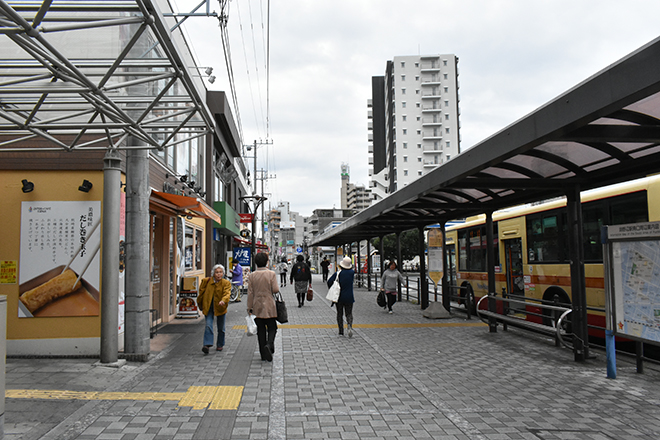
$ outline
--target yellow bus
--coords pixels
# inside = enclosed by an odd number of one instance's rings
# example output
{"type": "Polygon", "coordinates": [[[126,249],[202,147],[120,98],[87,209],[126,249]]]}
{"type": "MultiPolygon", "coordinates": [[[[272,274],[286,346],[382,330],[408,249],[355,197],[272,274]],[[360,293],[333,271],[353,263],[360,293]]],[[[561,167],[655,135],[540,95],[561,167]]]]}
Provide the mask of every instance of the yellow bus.
{"type": "MultiPolygon", "coordinates": [[[[495,255],[496,292],[499,297],[502,293],[551,302],[557,298],[561,304],[571,304],[571,283],[568,250],[567,215],[566,198],[559,198],[533,204],[529,204],[495,212],[493,216],[495,255]]],[[[601,226],[660,220],[660,174],[628,182],[583,192],[581,196],[582,206],[586,294],[587,308],[605,308],[601,235],[601,226]]],[[[486,242],[485,215],[467,218],[464,223],[453,225],[446,230],[447,266],[450,286],[461,286],[460,294],[463,298],[469,294],[473,311],[477,300],[488,293],[486,258],[486,242]]],[[[550,324],[550,319],[541,308],[531,305],[525,307],[526,319],[539,323],[550,324]]],[[[591,326],[605,327],[604,312],[589,310],[588,315],[590,334],[602,336],[602,332],[593,332],[591,326]]],[[[498,302],[498,313],[502,313],[502,302],[498,302]]],[[[510,311],[515,312],[513,305],[510,311]]]]}

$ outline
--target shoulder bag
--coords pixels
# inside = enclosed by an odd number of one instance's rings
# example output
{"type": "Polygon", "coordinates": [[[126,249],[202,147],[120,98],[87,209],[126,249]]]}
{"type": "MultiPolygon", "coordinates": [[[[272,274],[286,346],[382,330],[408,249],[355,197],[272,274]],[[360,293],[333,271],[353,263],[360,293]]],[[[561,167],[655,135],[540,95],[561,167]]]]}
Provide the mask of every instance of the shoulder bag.
{"type": "Polygon", "coordinates": [[[337,302],[339,298],[340,294],[340,290],[341,290],[339,282],[339,275],[341,271],[339,271],[336,276],[335,280],[332,285],[329,289],[326,298],[327,299],[332,302],[337,302]]]}
{"type": "Polygon", "coordinates": [[[276,305],[277,316],[276,319],[278,322],[283,324],[288,322],[288,315],[285,303],[283,300],[280,292],[273,294],[276,305]]]}
{"type": "Polygon", "coordinates": [[[306,300],[309,302],[311,302],[313,299],[313,289],[310,284],[310,286],[308,286],[308,288],[306,296],[306,300]]]}

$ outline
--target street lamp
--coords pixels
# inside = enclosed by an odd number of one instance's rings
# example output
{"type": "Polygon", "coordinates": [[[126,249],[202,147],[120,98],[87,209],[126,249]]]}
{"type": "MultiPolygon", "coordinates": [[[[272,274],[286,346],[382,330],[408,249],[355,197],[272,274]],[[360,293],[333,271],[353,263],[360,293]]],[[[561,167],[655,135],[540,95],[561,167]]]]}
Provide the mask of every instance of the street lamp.
{"type": "MultiPolygon", "coordinates": [[[[252,201],[254,204],[253,208],[249,214],[252,214],[251,223],[252,227],[251,242],[251,270],[254,271],[255,267],[254,259],[256,252],[255,238],[256,228],[256,214],[259,207],[267,198],[263,196],[257,195],[240,196],[240,200],[247,202],[252,201]]],[[[248,209],[250,209],[249,203],[247,203],[248,209]]]]}

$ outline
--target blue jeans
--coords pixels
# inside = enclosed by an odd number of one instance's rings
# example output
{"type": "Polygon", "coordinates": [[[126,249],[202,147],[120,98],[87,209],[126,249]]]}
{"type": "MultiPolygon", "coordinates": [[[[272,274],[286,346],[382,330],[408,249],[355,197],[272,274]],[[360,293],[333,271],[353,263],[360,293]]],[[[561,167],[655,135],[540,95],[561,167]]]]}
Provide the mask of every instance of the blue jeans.
{"type": "Polygon", "coordinates": [[[223,347],[225,344],[225,320],[226,314],[221,315],[214,317],[214,312],[213,305],[212,303],[208,313],[205,317],[205,329],[204,334],[203,345],[208,346],[212,346],[214,338],[213,327],[213,322],[215,317],[217,320],[217,347],[223,347]]]}

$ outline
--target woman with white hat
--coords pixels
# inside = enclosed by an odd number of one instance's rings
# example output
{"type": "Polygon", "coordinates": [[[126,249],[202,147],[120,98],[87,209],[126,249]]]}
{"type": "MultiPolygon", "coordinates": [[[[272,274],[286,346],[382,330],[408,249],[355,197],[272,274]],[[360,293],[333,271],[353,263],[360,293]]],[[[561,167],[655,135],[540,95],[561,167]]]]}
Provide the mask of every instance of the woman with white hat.
{"type": "Polygon", "coordinates": [[[352,268],[352,262],[350,257],[345,257],[338,265],[340,270],[332,275],[327,282],[328,287],[331,287],[337,277],[340,285],[340,295],[336,303],[337,316],[337,320],[340,336],[344,335],[343,315],[345,314],[346,318],[348,333],[348,337],[352,339],[353,333],[352,327],[353,321],[353,317],[352,313],[354,300],[353,285],[355,272],[352,268]]]}

